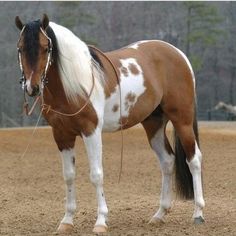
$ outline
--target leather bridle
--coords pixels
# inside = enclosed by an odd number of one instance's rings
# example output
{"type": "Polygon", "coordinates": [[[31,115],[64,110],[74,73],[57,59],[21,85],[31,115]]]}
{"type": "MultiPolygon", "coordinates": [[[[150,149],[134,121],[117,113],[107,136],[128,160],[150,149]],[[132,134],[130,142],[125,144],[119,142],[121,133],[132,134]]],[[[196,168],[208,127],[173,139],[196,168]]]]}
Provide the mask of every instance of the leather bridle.
{"type": "MultiPolygon", "coordinates": [[[[49,68],[52,63],[52,55],[53,45],[51,40],[47,35],[45,31],[40,27],[40,30],[45,37],[47,38],[48,42],[48,48],[47,52],[48,54],[47,58],[47,62],[45,66],[44,70],[41,76],[41,91],[48,82],[48,80],[46,77],[47,72],[49,68]]],[[[26,85],[26,79],[22,63],[22,53],[20,48],[18,47],[17,46],[18,56],[18,61],[20,68],[21,72],[21,76],[20,81],[22,88],[24,91],[25,93],[26,85]]],[[[18,41],[18,45],[25,28],[25,26],[24,26],[20,33],[20,37],[18,41]]]]}
{"type": "MultiPolygon", "coordinates": [[[[26,79],[22,63],[22,53],[20,48],[18,47],[17,46],[18,56],[18,62],[20,67],[21,73],[20,83],[22,88],[24,92],[24,102],[23,109],[28,117],[29,116],[30,116],[40,99],[40,96],[43,100],[43,90],[45,86],[48,82],[48,80],[46,77],[48,70],[52,63],[52,54],[53,46],[52,41],[47,35],[45,31],[40,27],[40,30],[45,37],[47,38],[48,42],[48,48],[47,52],[48,54],[47,58],[47,62],[44,69],[43,73],[41,75],[41,84],[39,93],[36,97],[32,106],[30,110],[29,108],[29,104],[26,97],[26,79]]],[[[24,26],[20,33],[20,37],[18,41],[17,45],[19,45],[20,40],[25,29],[25,26],[24,26]]]]}

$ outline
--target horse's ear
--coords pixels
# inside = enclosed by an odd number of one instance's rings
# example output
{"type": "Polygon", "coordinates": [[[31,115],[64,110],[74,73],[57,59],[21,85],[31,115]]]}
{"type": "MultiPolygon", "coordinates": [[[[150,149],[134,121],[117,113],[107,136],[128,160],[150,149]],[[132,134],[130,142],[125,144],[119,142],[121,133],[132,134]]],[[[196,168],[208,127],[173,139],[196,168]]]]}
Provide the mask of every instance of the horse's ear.
{"type": "Polygon", "coordinates": [[[48,27],[49,23],[49,19],[47,15],[45,14],[44,13],[42,20],[41,21],[41,25],[44,30],[48,27]]]}
{"type": "Polygon", "coordinates": [[[15,23],[18,29],[22,30],[24,26],[24,25],[20,19],[19,16],[16,16],[15,19],[15,23]]]}

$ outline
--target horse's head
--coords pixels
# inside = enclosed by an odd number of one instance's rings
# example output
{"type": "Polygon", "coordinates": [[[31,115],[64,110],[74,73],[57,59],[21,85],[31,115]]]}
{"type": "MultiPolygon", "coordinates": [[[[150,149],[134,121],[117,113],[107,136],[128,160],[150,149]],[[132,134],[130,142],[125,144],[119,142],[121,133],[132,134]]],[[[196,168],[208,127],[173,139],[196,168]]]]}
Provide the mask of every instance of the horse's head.
{"type": "Polygon", "coordinates": [[[214,110],[218,110],[224,108],[225,102],[224,104],[221,100],[213,109],[214,110]]]}
{"type": "Polygon", "coordinates": [[[43,18],[40,20],[29,22],[31,23],[23,24],[18,15],[15,19],[15,24],[21,31],[19,40],[17,45],[18,49],[20,69],[21,69],[23,78],[22,77],[23,86],[30,97],[31,96],[35,96],[40,94],[40,86],[43,86],[47,71],[49,66],[51,62],[52,44],[51,39],[46,35],[46,30],[49,24],[49,20],[46,14],[44,14],[43,18]]]}

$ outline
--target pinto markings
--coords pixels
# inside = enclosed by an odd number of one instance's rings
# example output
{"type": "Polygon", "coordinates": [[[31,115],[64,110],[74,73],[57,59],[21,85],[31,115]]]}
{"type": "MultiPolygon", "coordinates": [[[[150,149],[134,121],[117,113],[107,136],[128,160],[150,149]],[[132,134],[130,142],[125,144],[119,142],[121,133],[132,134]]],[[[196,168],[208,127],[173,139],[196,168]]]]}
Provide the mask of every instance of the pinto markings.
{"type": "Polygon", "coordinates": [[[118,68],[120,73],[120,87],[119,89],[119,85],[116,86],[114,91],[111,95],[105,102],[104,123],[103,127],[103,131],[114,131],[120,129],[120,119],[122,115],[122,119],[129,117],[131,109],[134,107],[139,97],[145,92],[146,88],[144,85],[144,78],[142,68],[134,58],[128,58],[126,59],[120,59],[121,67],[118,68]],[[116,111],[116,108],[114,113],[114,108],[119,103],[119,108],[118,106],[116,111]],[[121,107],[120,104],[120,90],[121,88],[121,107]]]}

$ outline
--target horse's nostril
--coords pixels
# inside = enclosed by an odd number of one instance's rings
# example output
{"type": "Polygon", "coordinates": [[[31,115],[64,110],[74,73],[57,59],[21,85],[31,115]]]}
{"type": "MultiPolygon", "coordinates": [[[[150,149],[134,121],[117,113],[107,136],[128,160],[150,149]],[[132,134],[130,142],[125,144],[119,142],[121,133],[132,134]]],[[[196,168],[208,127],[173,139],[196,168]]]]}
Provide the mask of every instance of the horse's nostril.
{"type": "Polygon", "coordinates": [[[35,85],[37,86],[32,87],[32,94],[31,92],[30,96],[35,96],[39,95],[39,85],[35,85]]]}

